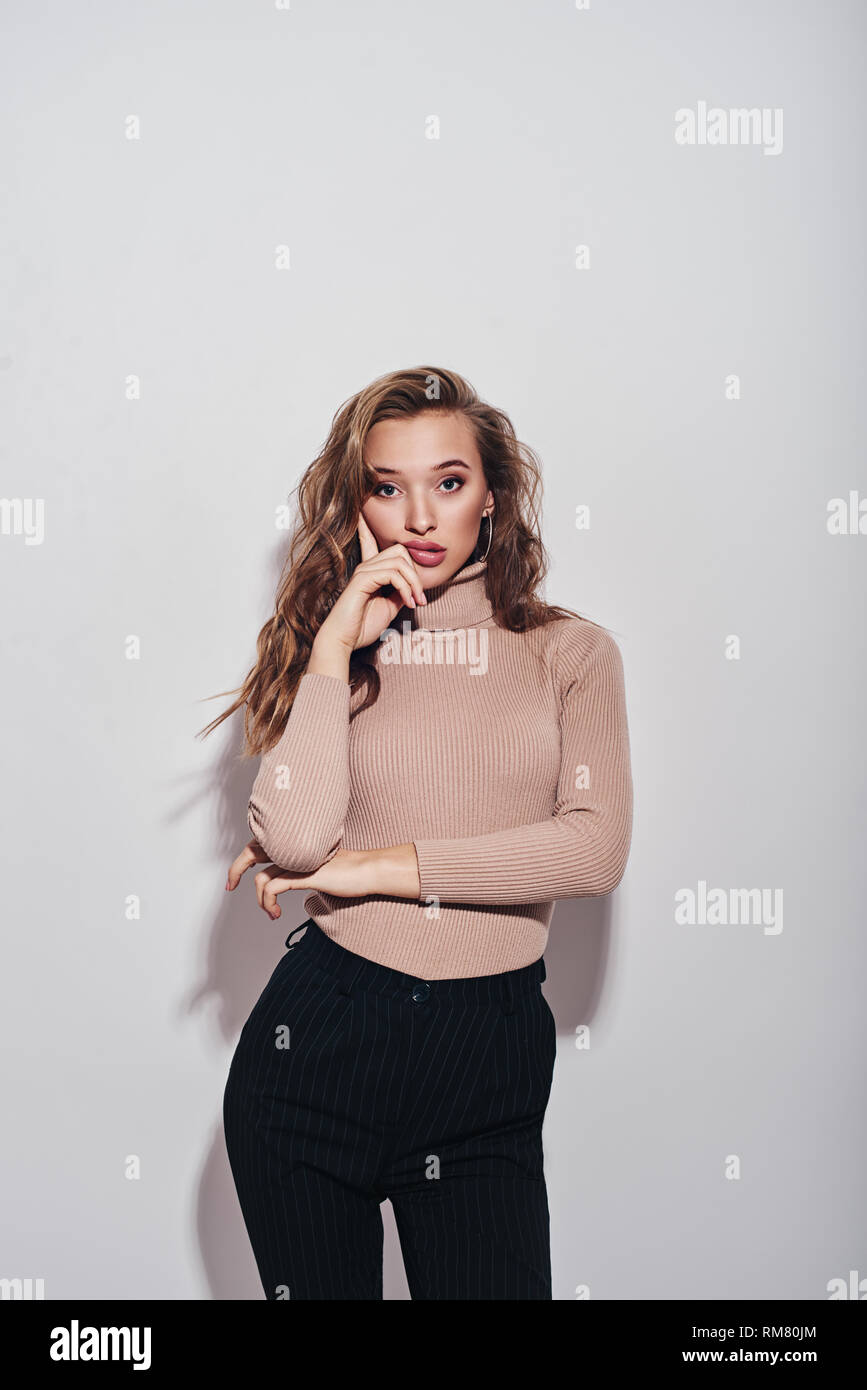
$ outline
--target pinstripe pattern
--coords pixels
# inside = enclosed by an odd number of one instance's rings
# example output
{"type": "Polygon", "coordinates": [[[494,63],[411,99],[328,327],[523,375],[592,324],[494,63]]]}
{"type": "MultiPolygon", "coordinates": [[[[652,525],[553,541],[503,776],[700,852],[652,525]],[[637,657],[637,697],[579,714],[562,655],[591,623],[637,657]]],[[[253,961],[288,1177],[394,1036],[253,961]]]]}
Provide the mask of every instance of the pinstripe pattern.
{"type": "Polygon", "coordinates": [[[543,1168],[542,1125],[550,1091],[556,1048],[555,1023],[540,988],[546,972],[543,959],[504,974],[423,981],[343,949],[311,919],[287,938],[287,949],[244,1026],[230,1066],[223,1107],[226,1142],[237,1192],[267,1299],[382,1299],[382,1200],[393,1206],[412,1299],[551,1299],[549,1215],[543,1168]]]}

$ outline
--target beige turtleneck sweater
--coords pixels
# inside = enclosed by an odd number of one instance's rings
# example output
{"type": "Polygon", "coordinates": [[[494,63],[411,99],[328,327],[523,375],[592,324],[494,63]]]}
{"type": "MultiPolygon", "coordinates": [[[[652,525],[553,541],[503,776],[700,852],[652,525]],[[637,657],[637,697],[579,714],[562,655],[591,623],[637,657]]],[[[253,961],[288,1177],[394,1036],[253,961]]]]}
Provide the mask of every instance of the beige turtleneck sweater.
{"type": "Polygon", "coordinates": [[[339,849],[372,849],[413,842],[417,854],[421,891],[418,901],[377,894],[348,899],[313,890],[304,900],[305,910],[328,935],[351,952],[427,980],[494,974],[523,967],[543,955],[556,899],[608,894],[623,876],[631,840],[633,797],[622,663],[618,647],[605,630],[582,618],[563,619],[517,634],[497,626],[485,591],[485,560],[472,563],[441,585],[426,590],[428,605],[402,609],[375,649],[382,689],[373,706],[349,720],[361,698],[341,677],[307,672],[302,678],[281,739],[262,759],[249,801],[248,826],[276,866],[311,873],[339,849]]]}

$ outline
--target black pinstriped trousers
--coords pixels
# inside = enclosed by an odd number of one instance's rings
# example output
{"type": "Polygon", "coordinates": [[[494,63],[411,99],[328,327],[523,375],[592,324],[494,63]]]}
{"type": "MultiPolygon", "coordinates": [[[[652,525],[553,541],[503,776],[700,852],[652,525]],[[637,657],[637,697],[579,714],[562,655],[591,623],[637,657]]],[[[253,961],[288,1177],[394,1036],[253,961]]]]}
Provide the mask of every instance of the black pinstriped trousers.
{"type": "Polygon", "coordinates": [[[551,1300],[549,1212],[543,1169],[542,1125],[551,1087],[556,1049],[555,1021],[541,991],[545,961],[502,974],[425,982],[345,950],[309,918],[299,942],[295,932],[241,1033],[228,1074],[223,1103],[225,1138],[236,1189],[267,1299],[382,1300],[383,1229],[380,1206],[387,1197],[393,1205],[411,1299],[551,1300]]]}

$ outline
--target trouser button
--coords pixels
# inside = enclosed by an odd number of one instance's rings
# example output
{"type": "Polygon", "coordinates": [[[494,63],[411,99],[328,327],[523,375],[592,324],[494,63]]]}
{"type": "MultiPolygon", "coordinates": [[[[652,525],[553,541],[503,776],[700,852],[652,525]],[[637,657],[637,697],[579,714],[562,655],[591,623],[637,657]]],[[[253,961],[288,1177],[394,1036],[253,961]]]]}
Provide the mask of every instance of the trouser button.
{"type": "Polygon", "coordinates": [[[430,994],[430,987],[428,983],[424,982],[419,982],[415,987],[412,993],[412,999],[416,1002],[421,1002],[427,999],[430,994]]]}

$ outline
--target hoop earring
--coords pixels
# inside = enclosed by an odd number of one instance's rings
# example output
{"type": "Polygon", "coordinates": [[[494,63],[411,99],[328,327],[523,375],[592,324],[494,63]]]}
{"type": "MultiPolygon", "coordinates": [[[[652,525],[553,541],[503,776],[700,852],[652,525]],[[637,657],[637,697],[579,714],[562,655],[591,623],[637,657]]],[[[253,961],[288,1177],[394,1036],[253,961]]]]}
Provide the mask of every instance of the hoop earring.
{"type": "Polygon", "coordinates": [[[490,514],[485,514],[489,522],[489,531],[488,544],[484,555],[480,556],[480,560],[486,559],[490,549],[492,534],[492,518],[490,514]]]}

